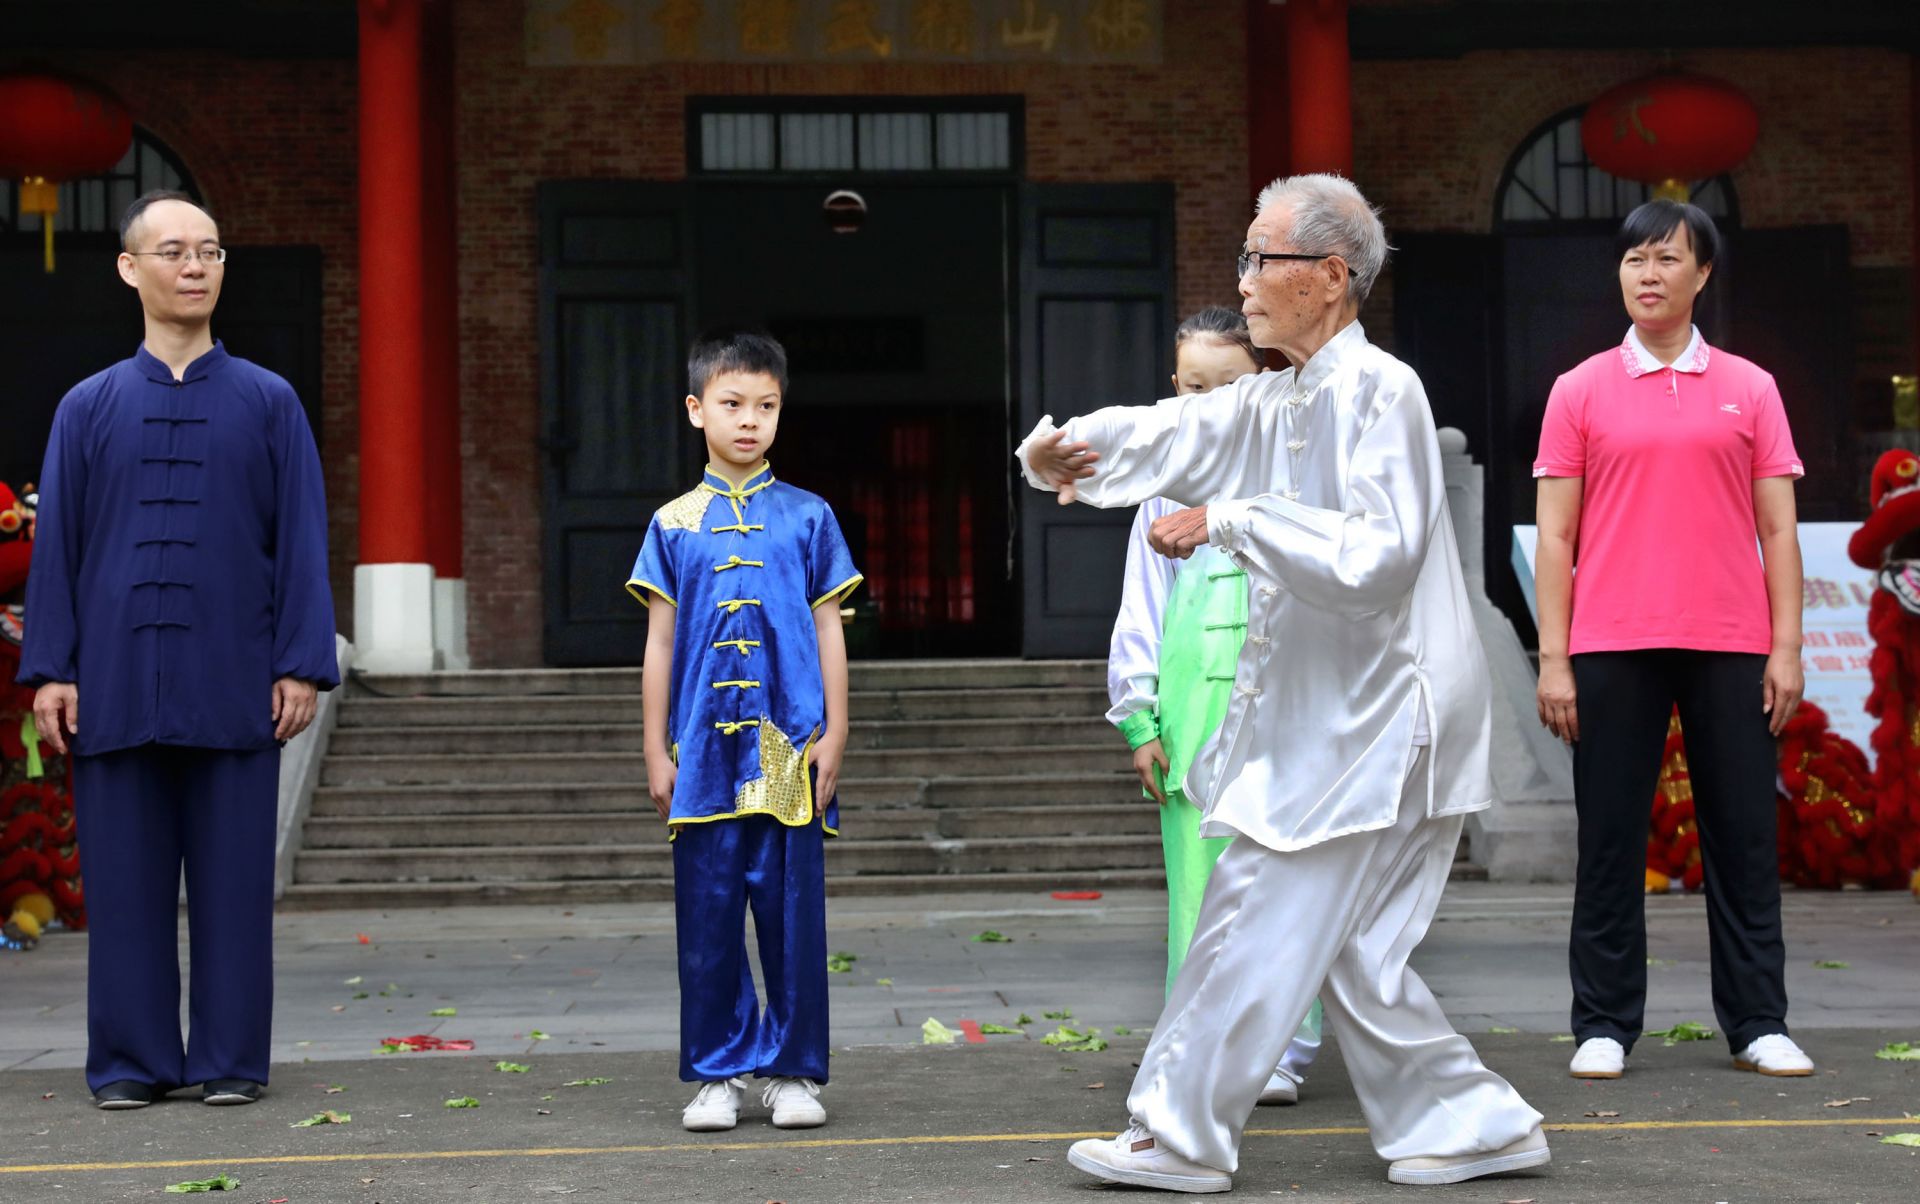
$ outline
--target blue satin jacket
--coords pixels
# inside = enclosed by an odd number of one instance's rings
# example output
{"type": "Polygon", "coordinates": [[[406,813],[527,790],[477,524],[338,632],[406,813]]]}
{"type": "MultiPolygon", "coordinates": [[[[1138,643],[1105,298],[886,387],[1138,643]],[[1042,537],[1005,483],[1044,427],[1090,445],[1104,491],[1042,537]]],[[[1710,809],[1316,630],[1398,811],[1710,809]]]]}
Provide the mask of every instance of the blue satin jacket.
{"type": "Polygon", "coordinates": [[[217,343],[178,379],[146,349],[77,385],[58,406],[39,484],[38,526],[28,584],[28,622],[18,682],[76,682],[81,700],[75,753],[98,754],[149,743],[238,750],[273,746],[272,682],[290,675],[329,690],[338,684],[333,603],[328,581],[324,482],[314,440],[293,387],[277,375],[235,357],[217,343]]]}
{"type": "MultiPolygon", "coordinates": [[[[811,823],[814,800],[806,753],[825,727],[825,696],[813,609],[842,601],[862,582],[832,511],[823,498],[776,480],[765,465],[738,488],[709,468],[700,486],[656,511],[626,588],[645,605],[657,597],[677,607],[669,711],[677,775],[669,822],[676,825],[767,813],[793,827],[811,823]]],[[[823,807],[826,832],[838,834],[837,798],[823,807]]]]}

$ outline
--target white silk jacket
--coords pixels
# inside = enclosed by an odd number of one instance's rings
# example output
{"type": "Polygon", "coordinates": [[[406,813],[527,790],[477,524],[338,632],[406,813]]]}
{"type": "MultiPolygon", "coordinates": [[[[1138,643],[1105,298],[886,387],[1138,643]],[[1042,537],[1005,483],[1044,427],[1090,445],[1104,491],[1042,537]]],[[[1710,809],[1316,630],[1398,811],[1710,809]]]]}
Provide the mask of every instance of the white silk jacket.
{"type": "MultiPolygon", "coordinates": [[[[1370,344],[1356,321],[1343,329],[1300,370],[1248,375],[1212,394],[1170,398],[1151,406],[1102,408],[1065,424],[1067,442],[1086,441],[1100,456],[1094,476],[1077,484],[1080,499],[1103,509],[1135,505],[1158,496],[1208,508],[1208,539],[1250,574],[1249,629],[1227,718],[1188,776],[1189,797],[1204,808],[1203,836],[1244,835],[1271,849],[1287,851],[1394,824],[1415,744],[1431,744],[1426,807],[1432,817],[1489,808],[1490,680],[1471,612],[1448,508],[1433,419],[1421,382],[1411,368],[1370,344]]],[[[1027,448],[1057,429],[1047,416],[1015,453],[1030,484],[1050,490],[1027,466],[1027,448]]]]}

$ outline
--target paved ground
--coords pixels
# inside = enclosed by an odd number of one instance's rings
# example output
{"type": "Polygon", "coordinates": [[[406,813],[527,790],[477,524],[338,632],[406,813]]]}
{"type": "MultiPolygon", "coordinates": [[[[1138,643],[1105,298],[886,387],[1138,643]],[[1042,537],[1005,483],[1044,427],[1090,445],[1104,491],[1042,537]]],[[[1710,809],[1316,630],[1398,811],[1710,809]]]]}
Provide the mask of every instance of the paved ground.
{"type": "MultiPolygon", "coordinates": [[[[794,1135],[771,1129],[756,1106],[735,1133],[697,1138],[678,1129],[671,916],[663,906],[288,914],[280,918],[276,1069],[268,1100],[248,1109],[213,1110],[185,1097],[136,1113],[91,1110],[78,1071],[84,1044],[84,937],[56,935],[34,952],[0,960],[0,1201],[158,1199],[165,1184],[226,1171],[242,1182],[235,1200],[311,1204],[560,1198],[667,1201],[1044,1201],[1089,1199],[1087,1183],[1062,1160],[1072,1136],[1112,1132],[1124,1119],[1124,1091],[1159,1004],[1164,899],[1156,894],[1115,894],[1094,902],[1062,902],[1038,895],[836,900],[832,947],[857,955],[850,972],[831,979],[836,1049],[828,1128],[794,1135]],[[1027,1037],[996,1035],[946,1048],[919,1044],[923,1021],[1013,1024],[1064,1008],[1113,1042],[1103,1054],[1062,1054],[1027,1037]],[[379,1039],[420,1033],[475,1040],[475,1054],[376,1054],[379,1039]],[[288,1128],[325,1107],[353,1115],[343,1127],[288,1128]],[[492,1069],[504,1057],[532,1067],[524,1076],[492,1069]],[[443,1101],[471,1094],[481,1106],[453,1111],[443,1101]],[[990,928],[1011,943],[971,941],[990,928]]],[[[1918,1193],[1920,1152],[1880,1144],[1877,1134],[1920,1130],[1919,1063],[1878,1062],[1871,1054],[1889,1040],[1920,1040],[1916,950],[1920,911],[1905,894],[1787,895],[1794,1030],[1823,1066],[1813,1080],[1774,1081],[1731,1071],[1723,1043],[1641,1044],[1627,1079],[1602,1085],[1564,1077],[1566,893],[1561,888],[1455,884],[1417,963],[1460,1027],[1556,1126],[1552,1171],[1446,1189],[1391,1188],[1367,1143],[1357,1105],[1331,1048],[1297,1108],[1261,1110],[1244,1153],[1239,1194],[1321,1201],[1388,1200],[1420,1195],[1475,1201],[1908,1201],[1918,1193]]],[[[1651,900],[1650,1026],[1711,1019],[1701,901],[1676,897],[1651,900]]]]}

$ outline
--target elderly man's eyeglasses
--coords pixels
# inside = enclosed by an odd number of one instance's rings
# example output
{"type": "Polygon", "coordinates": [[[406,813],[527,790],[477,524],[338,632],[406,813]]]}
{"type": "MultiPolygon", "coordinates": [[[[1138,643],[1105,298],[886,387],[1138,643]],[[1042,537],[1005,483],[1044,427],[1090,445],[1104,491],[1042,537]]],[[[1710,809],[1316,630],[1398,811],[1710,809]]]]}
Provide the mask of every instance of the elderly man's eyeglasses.
{"type": "Polygon", "coordinates": [[[1320,254],[1304,253],[1273,253],[1249,251],[1243,251],[1238,257],[1236,263],[1236,280],[1243,279],[1251,272],[1257,272],[1268,261],[1314,261],[1336,257],[1331,253],[1320,254]]]}
{"type": "Polygon", "coordinates": [[[175,247],[153,252],[127,252],[134,257],[147,256],[156,257],[169,266],[178,266],[191,261],[197,261],[207,266],[221,265],[226,262],[227,252],[225,247],[205,248],[195,250],[175,247]]]}

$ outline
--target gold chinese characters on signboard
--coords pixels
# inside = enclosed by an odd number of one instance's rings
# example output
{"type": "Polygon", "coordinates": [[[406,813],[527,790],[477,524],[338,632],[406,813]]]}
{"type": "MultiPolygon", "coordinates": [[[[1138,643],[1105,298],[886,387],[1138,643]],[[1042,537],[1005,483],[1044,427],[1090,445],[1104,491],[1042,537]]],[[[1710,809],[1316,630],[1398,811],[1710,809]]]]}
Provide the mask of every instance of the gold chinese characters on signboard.
{"type": "Polygon", "coordinates": [[[630,65],[663,62],[938,62],[1159,63],[1163,47],[1163,0],[527,0],[526,59],[530,66],[630,65]]]}

